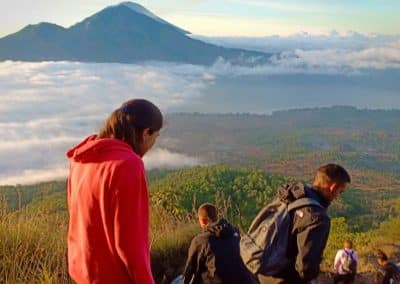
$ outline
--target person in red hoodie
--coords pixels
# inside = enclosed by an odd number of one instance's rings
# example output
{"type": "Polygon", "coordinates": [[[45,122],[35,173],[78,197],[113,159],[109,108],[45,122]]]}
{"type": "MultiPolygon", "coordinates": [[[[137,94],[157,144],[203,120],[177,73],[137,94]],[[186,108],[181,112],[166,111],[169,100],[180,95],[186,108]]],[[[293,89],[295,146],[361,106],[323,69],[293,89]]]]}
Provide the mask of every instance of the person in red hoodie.
{"type": "Polygon", "coordinates": [[[159,109],[149,101],[141,99],[137,99],[126,102],[108,117],[99,133],[88,137],[66,153],[70,163],[67,192],[68,209],[69,213],[68,242],[68,268],[71,278],[77,283],[105,283],[134,283],[143,284],[154,283],[151,271],[150,260],[149,235],[149,200],[145,172],[142,157],[154,144],[158,136],[163,123],[163,118],[159,109]]]}

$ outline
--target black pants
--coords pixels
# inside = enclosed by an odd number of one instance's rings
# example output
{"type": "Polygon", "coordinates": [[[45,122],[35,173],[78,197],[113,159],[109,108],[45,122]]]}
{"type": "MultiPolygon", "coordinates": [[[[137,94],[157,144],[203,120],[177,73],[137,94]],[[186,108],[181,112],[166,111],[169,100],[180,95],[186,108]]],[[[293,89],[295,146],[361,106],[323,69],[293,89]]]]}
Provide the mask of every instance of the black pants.
{"type": "Polygon", "coordinates": [[[354,282],[355,275],[353,274],[335,274],[333,278],[333,283],[336,284],[341,283],[346,284],[350,284],[354,282]]]}

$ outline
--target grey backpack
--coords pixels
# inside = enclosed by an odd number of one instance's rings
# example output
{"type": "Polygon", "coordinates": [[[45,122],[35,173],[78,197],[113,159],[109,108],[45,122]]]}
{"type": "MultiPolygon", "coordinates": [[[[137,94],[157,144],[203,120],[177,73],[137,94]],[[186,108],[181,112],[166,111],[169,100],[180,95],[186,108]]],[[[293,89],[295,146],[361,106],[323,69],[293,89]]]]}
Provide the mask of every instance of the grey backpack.
{"type": "Polygon", "coordinates": [[[314,199],[305,197],[296,200],[289,205],[277,199],[262,209],[251,224],[248,233],[243,235],[240,241],[240,253],[243,261],[247,268],[254,274],[261,274],[269,276],[273,276],[280,272],[289,265],[290,261],[287,256],[287,251],[289,243],[290,230],[292,221],[289,213],[293,210],[310,205],[318,206],[323,208],[321,204],[314,199]]]}

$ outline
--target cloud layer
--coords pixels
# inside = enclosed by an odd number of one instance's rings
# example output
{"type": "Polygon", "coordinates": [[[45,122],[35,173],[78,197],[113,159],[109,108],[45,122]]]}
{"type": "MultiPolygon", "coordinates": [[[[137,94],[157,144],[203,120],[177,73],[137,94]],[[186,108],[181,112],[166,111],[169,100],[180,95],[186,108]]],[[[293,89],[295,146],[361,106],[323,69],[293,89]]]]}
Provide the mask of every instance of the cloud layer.
{"type": "Polygon", "coordinates": [[[327,35],[313,35],[306,33],[296,34],[288,37],[272,36],[255,38],[237,37],[211,37],[193,36],[211,43],[229,47],[249,49],[273,53],[275,54],[270,63],[250,71],[240,67],[239,73],[244,73],[248,74],[255,73],[268,73],[279,74],[287,72],[305,73],[303,72],[326,73],[337,72],[342,73],[357,72],[361,69],[375,69],[400,68],[400,36],[376,35],[365,35],[358,33],[352,32],[342,35],[334,31],[327,35]]]}
{"type": "MultiPolygon", "coordinates": [[[[148,99],[160,106],[164,112],[179,105],[183,102],[200,96],[209,79],[199,77],[201,67],[178,65],[163,66],[155,63],[151,65],[87,64],[64,62],[27,63],[17,62],[1,62],[0,67],[0,138],[0,185],[22,183],[29,183],[58,178],[65,176],[67,165],[64,152],[87,135],[97,131],[108,114],[126,100],[139,97],[148,99]]],[[[161,167],[176,168],[182,166],[197,164],[195,159],[165,150],[160,150],[149,156],[148,162],[150,168],[161,167]],[[169,163],[164,157],[170,158],[169,163]]]]}
{"type": "MultiPolygon", "coordinates": [[[[279,50],[266,65],[249,67],[233,65],[221,59],[211,67],[156,62],[140,65],[108,64],[92,64],[72,62],[51,62],[33,63],[5,61],[0,64],[0,184],[31,183],[65,176],[67,164],[64,154],[66,150],[86,136],[97,131],[108,114],[126,100],[139,97],[148,99],[159,105],[163,112],[176,111],[203,111],[228,112],[237,109],[227,107],[235,102],[235,96],[244,98],[238,104],[241,112],[265,110],[264,103],[272,108],[274,101],[279,101],[274,108],[294,107],[288,103],[294,103],[298,106],[311,106],[307,100],[298,97],[301,87],[306,93],[314,93],[309,101],[316,102],[319,92],[334,91],[342,84],[343,90],[338,90],[347,102],[358,104],[350,96],[356,92],[363,94],[365,88],[381,99],[376,107],[395,107],[400,105],[398,90],[400,63],[400,37],[381,36],[367,37],[360,34],[317,36],[302,34],[288,38],[270,37],[256,40],[250,39],[212,39],[229,46],[246,47],[256,46],[263,51],[279,50]],[[309,85],[303,84],[303,74],[310,76],[325,76],[323,80],[308,76],[309,85]],[[372,81],[373,88],[367,85],[359,87],[372,81]],[[251,81],[253,77],[262,77],[257,81],[251,81]],[[384,95],[392,101],[385,103],[384,95]],[[314,80],[320,82],[317,89],[314,80]],[[251,103],[260,108],[251,108],[251,103]]],[[[155,149],[145,158],[148,169],[157,167],[172,168],[202,164],[201,159],[171,152],[166,149],[155,149]]],[[[321,96],[321,105],[326,105],[333,101],[335,92],[325,98],[321,96]]]]}

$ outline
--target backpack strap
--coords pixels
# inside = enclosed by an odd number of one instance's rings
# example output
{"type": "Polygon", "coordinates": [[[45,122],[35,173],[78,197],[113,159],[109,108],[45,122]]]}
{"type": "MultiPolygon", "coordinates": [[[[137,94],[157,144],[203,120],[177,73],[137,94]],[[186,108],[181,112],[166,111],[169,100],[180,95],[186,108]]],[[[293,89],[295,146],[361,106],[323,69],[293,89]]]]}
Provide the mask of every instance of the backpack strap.
{"type": "Polygon", "coordinates": [[[354,253],[354,251],[352,250],[349,252],[348,253],[345,249],[343,250],[345,255],[350,257],[351,260],[356,262],[353,255],[354,253]]]}
{"type": "Polygon", "coordinates": [[[288,211],[291,211],[297,209],[301,207],[312,205],[322,208],[324,208],[319,202],[312,198],[304,197],[299,199],[298,199],[288,205],[288,211]]]}

